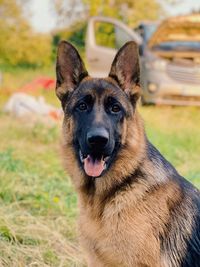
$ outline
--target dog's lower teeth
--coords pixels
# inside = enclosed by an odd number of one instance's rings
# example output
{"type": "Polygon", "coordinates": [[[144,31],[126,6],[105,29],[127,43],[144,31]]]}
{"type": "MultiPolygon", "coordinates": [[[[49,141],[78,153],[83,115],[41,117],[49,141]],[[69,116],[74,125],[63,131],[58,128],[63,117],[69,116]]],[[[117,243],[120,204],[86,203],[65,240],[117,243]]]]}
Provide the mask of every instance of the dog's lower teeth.
{"type": "Polygon", "coordinates": [[[79,155],[80,155],[81,162],[83,162],[84,158],[83,159],[83,155],[81,151],[79,151],[79,155]]]}

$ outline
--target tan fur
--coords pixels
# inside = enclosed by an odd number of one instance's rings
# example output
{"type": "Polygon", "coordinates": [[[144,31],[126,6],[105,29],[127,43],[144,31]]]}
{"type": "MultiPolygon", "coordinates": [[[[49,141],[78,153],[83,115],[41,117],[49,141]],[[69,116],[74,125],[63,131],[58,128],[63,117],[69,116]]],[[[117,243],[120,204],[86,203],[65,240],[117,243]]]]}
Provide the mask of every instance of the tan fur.
{"type": "Polygon", "coordinates": [[[80,240],[87,259],[88,267],[180,267],[187,250],[187,240],[190,239],[195,221],[195,211],[193,199],[178,179],[182,179],[171,166],[154,149],[148,142],[146,138],[142,121],[135,107],[136,103],[141,91],[139,84],[139,60],[135,43],[129,42],[120,49],[113,62],[109,76],[106,80],[88,77],[86,70],[76,50],[69,43],[62,41],[59,47],[57,65],[57,94],[65,111],[63,126],[63,137],[62,142],[63,162],[68,173],[71,177],[77,192],[80,212],[79,223],[80,240]],[[126,115],[120,122],[121,145],[114,161],[104,174],[99,178],[88,177],[78,163],[73,144],[75,124],[72,113],[67,110],[77,103],[79,91],[76,86],[84,83],[84,93],[92,96],[97,103],[93,108],[95,125],[102,123],[105,99],[111,95],[121,101],[122,106],[126,106],[126,115]],[[107,86],[102,88],[97,86],[103,82],[107,86]],[[101,95],[97,93],[95,86],[101,91],[101,95]],[[112,85],[116,88],[113,92],[112,85]]]}
{"type": "MultiPolygon", "coordinates": [[[[160,257],[160,248],[159,237],[155,238],[155,231],[160,232],[165,231],[165,224],[170,218],[168,203],[170,199],[173,199],[171,205],[180,199],[180,191],[177,185],[167,179],[162,173],[158,173],[158,180],[156,181],[152,178],[157,170],[153,167],[149,161],[145,161],[145,147],[143,125],[139,115],[135,114],[131,119],[124,122],[123,141],[126,146],[119,154],[115,163],[104,177],[95,180],[96,189],[95,192],[88,192],[85,184],[84,175],[77,165],[76,160],[71,144],[71,136],[73,136],[73,120],[65,118],[63,129],[63,151],[65,166],[73,181],[78,194],[80,212],[79,223],[80,240],[88,258],[89,267],[111,266],[138,267],[146,266],[153,267],[166,267],[170,266],[166,257],[160,257]],[[106,196],[112,188],[114,184],[122,182],[123,178],[131,174],[141,161],[145,162],[144,167],[146,172],[149,172],[149,181],[139,180],[129,188],[119,193],[107,200],[106,196]],[[151,194],[146,195],[148,190],[152,190],[151,194]],[[134,251],[134,256],[131,252],[134,251]]],[[[187,229],[189,236],[191,229],[192,223],[185,226],[183,222],[183,227],[187,229]]],[[[184,241],[180,246],[184,254],[184,241]]]]}

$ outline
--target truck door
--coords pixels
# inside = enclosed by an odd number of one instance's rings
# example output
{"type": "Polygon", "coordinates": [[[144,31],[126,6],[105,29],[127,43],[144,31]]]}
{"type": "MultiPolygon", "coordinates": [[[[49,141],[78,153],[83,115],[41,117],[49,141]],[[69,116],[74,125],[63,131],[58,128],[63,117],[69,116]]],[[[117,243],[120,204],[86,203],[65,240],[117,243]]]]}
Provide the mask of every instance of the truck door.
{"type": "Polygon", "coordinates": [[[119,21],[111,18],[101,17],[93,17],[89,20],[88,24],[86,38],[86,55],[87,65],[90,75],[96,77],[103,77],[107,76],[110,69],[111,64],[117,51],[122,45],[128,41],[133,40],[139,45],[143,42],[140,36],[126,25],[119,21]]]}

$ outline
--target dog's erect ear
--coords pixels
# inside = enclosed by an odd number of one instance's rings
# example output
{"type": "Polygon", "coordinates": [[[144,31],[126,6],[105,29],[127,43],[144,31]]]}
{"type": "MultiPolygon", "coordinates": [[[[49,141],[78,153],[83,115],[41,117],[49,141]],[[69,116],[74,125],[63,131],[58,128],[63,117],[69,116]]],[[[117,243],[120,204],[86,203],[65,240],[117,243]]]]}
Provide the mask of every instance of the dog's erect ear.
{"type": "Polygon", "coordinates": [[[58,97],[61,101],[67,98],[68,94],[74,90],[78,85],[84,77],[88,76],[88,74],[86,70],[83,62],[77,50],[69,43],[65,41],[62,41],[59,43],[57,55],[56,70],[56,74],[57,78],[56,83],[56,93],[58,97]]]}
{"type": "Polygon", "coordinates": [[[136,101],[140,95],[140,74],[139,57],[138,48],[137,44],[133,41],[130,41],[125,44],[118,52],[113,61],[109,75],[109,77],[113,78],[119,85],[128,95],[132,97],[134,96],[134,100],[136,101]]]}

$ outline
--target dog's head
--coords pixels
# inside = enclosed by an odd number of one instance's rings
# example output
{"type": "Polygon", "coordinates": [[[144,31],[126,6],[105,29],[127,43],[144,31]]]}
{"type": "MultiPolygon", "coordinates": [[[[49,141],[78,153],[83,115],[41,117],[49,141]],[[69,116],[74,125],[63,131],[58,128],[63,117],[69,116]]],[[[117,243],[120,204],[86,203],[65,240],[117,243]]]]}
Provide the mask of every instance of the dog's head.
{"type": "Polygon", "coordinates": [[[61,102],[65,116],[65,121],[73,121],[73,127],[64,129],[72,137],[70,140],[78,162],[80,166],[87,176],[96,177],[102,176],[110,167],[116,159],[120,149],[125,146],[126,124],[128,118],[133,116],[137,101],[140,95],[139,77],[140,79],[138,51],[137,45],[133,42],[126,43],[118,52],[112,64],[108,78],[93,78],[89,77],[82,60],[76,49],[69,42],[63,41],[59,45],[58,50],[56,70],[57,76],[56,93],[61,102]]]}

